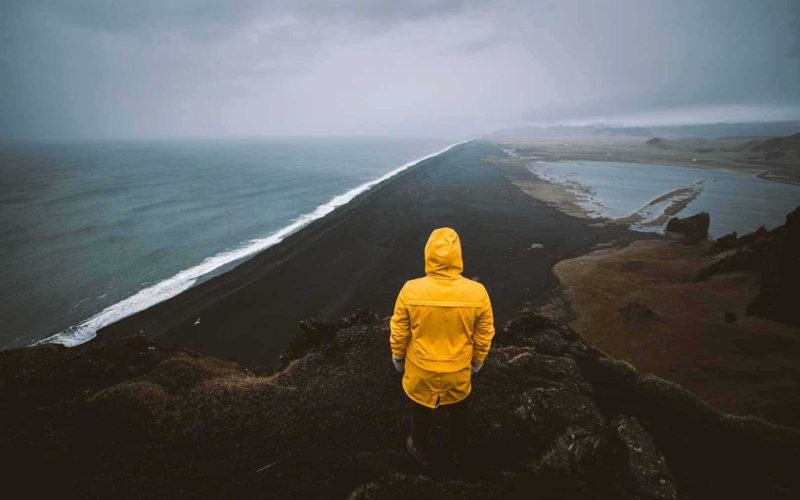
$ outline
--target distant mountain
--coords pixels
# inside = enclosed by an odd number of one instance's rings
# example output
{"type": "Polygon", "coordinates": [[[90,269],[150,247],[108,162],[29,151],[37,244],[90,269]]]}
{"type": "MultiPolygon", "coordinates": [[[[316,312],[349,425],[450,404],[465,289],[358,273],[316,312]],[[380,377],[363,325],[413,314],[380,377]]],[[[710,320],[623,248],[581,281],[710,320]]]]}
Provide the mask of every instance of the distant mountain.
{"type": "Polygon", "coordinates": [[[645,144],[658,147],[662,149],[668,149],[670,146],[670,141],[667,140],[660,137],[654,137],[654,138],[647,140],[645,144]]]}
{"type": "Polygon", "coordinates": [[[800,133],[785,137],[774,137],[770,139],[761,141],[750,141],[748,144],[750,145],[750,149],[755,152],[759,152],[789,149],[800,151],[800,133]]]}
{"type": "Polygon", "coordinates": [[[683,138],[692,137],[700,138],[784,136],[800,133],[800,121],[782,121],[778,122],[720,123],[643,127],[630,126],[626,127],[603,124],[594,124],[579,126],[532,126],[501,129],[494,132],[491,136],[502,137],[536,137],[545,138],[568,137],[592,137],[615,136],[683,138]]]}

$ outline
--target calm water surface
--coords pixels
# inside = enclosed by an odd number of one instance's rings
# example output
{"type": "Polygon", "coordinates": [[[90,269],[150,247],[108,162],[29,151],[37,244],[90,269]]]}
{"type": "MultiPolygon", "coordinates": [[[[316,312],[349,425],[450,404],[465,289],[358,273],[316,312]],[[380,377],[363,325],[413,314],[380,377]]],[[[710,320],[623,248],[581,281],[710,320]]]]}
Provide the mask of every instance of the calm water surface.
{"type": "MultiPolygon", "coordinates": [[[[637,211],[659,196],[681,188],[692,188],[700,192],[677,216],[684,217],[704,211],[711,215],[710,237],[718,237],[736,230],[741,235],[755,230],[763,225],[769,229],[784,223],[786,215],[800,204],[800,186],[761,179],[752,174],[726,170],[618,162],[592,161],[564,161],[560,162],[537,162],[530,165],[531,171],[549,181],[563,184],[577,195],[583,208],[597,216],[616,218],[624,217],[637,211]]],[[[663,209],[668,203],[662,203],[658,208],[663,209]]],[[[664,226],[652,229],[662,231],[664,226]]]]}

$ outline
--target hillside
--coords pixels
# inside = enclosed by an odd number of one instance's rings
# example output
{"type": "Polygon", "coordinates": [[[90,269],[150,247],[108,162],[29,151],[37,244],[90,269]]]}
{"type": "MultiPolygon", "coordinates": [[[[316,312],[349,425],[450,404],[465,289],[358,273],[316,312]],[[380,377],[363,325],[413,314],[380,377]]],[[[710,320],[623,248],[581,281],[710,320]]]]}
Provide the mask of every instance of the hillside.
{"type": "Polygon", "coordinates": [[[757,137],[796,134],[800,131],[800,121],[777,121],[772,122],[711,123],[678,125],[640,126],[624,126],[601,124],[577,125],[529,126],[503,129],[495,131],[491,136],[496,137],[568,138],[582,137],[601,137],[628,136],[632,137],[659,136],[673,138],[705,138],[709,139],[727,137],[757,137]]]}
{"type": "Polygon", "coordinates": [[[4,449],[5,492],[57,493],[62,497],[325,497],[374,498],[424,497],[655,498],[789,498],[799,493],[800,433],[761,420],[720,414],[678,385],[638,372],[632,366],[606,356],[568,328],[535,315],[520,317],[500,328],[486,367],[475,379],[472,400],[472,460],[460,471],[444,464],[422,471],[401,447],[407,431],[407,404],[389,359],[387,323],[366,312],[335,322],[307,321],[284,360],[286,367],[277,373],[255,373],[238,365],[180,350],[165,349],[141,336],[118,340],[101,339],[70,350],[53,344],[0,353],[0,438],[4,449]]]}
{"type": "Polygon", "coordinates": [[[715,138],[699,134],[695,136],[678,136],[656,130],[644,141],[642,137],[630,136],[592,135],[582,136],[540,137],[535,134],[529,136],[497,137],[493,139],[498,143],[513,149],[521,156],[542,161],[556,161],[567,160],[629,162],[646,164],[688,166],[695,168],[727,169],[750,173],[769,180],[800,184],[800,146],[797,132],[800,128],[799,123],[796,128],[789,128],[779,134],[737,135],[715,138]]]}
{"type": "MultiPolygon", "coordinates": [[[[800,211],[799,207],[786,216],[785,223],[771,230],[763,228],[742,236],[733,233],[716,240],[687,241],[676,237],[638,241],[628,245],[604,246],[584,255],[559,262],[553,269],[561,284],[562,296],[554,300],[546,313],[563,321],[598,347],[616,358],[628,361],[641,369],[682,385],[719,410],[753,415],[796,428],[800,427],[800,363],[800,312],[796,306],[800,293],[800,211]]],[[[699,215],[682,221],[700,220],[699,215]]]]}

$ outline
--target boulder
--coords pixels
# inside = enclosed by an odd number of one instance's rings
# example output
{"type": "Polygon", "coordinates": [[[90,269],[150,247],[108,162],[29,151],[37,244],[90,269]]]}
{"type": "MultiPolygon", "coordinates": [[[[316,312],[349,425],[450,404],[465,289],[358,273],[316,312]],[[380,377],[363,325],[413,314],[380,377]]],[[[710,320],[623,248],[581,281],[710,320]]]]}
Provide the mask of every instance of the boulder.
{"type": "Polygon", "coordinates": [[[678,487],[666,463],[665,458],[655,445],[651,437],[634,417],[619,416],[610,423],[611,461],[618,476],[614,480],[616,492],[615,498],[635,500],[676,500],[678,496],[678,487]]]}
{"type": "Polygon", "coordinates": [[[694,243],[708,239],[708,231],[710,223],[710,216],[707,212],[702,212],[683,219],[676,217],[671,218],[666,225],[666,232],[679,235],[687,242],[694,243]]]}

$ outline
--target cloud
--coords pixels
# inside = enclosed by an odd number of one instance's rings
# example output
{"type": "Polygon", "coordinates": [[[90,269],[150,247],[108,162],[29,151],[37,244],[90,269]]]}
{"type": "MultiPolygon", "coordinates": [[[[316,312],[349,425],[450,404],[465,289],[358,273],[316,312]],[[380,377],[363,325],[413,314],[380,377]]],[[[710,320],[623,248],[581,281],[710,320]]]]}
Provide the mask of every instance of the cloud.
{"type": "Polygon", "coordinates": [[[617,0],[608,2],[499,0],[487,2],[465,0],[384,2],[368,0],[295,1],[213,0],[0,0],[0,138],[37,138],[211,136],[278,134],[385,133],[456,135],[485,132],[505,123],[562,121],[657,112],[673,108],[692,116],[689,109],[796,109],[800,102],[800,67],[787,58],[787,47],[796,47],[800,4],[790,0],[776,0],[769,5],[744,0],[670,1],[617,0]]]}
{"type": "Polygon", "coordinates": [[[68,22],[90,29],[112,33],[149,34],[175,31],[191,36],[206,36],[223,35],[259,19],[280,18],[290,18],[307,23],[348,22],[355,26],[392,26],[401,22],[415,21],[457,13],[479,2],[466,0],[406,0],[399,2],[387,2],[368,0],[317,0],[307,1],[285,0],[162,0],[158,1],[106,0],[30,0],[25,8],[53,14],[68,22]]]}

